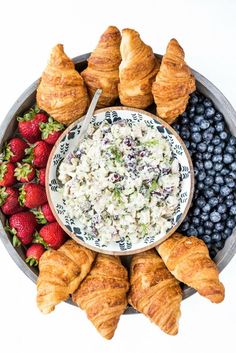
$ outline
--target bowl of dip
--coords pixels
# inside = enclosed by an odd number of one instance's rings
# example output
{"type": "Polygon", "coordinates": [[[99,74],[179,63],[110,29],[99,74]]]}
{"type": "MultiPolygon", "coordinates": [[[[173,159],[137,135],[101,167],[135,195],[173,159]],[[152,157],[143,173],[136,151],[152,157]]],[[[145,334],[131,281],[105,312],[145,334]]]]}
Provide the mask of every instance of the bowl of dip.
{"type": "Polygon", "coordinates": [[[55,217],[61,226],[75,241],[96,251],[109,254],[126,255],[147,250],[157,245],[169,237],[179,226],[184,218],[190,206],[193,193],[193,169],[191,159],[183,142],[176,132],[166,123],[150,113],[138,109],[123,107],[110,107],[95,111],[86,136],[81,142],[79,137],[83,118],[75,122],[66,129],[53,148],[48,162],[46,176],[46,189],[49,202],[55,217]]]}

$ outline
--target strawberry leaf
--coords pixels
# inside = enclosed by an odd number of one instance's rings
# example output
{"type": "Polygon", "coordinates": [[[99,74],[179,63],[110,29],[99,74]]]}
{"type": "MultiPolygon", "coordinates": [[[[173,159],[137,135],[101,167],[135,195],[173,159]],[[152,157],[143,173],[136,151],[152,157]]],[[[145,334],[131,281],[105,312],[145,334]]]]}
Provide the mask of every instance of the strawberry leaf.
{"type": "Polygon", "coordinates": [[[20,205],[23,206],[24,206],[26,198],[26,192],[24,188],[24,185],[19,189],[20,193],[18,199],[20,205]]]}
{"type": "Polygon", "coordinates": [[[45,218],[43,213],[41,207],[37,210],[32,210],[32,213],[36,216],[36,220],[38,224],[46,224],[47,222],[46,218],[45,218]]]}
{"type": "Polygon", "coordinates": [[[27,263],[31,266],[38,266],[38,260],[33,257],[29,256],[30,257],[27,257],[25,261],[27,262],[25,263],[27,263]]]}
{"type": "Polygon", "coordinates": [[[33,243],[36,243],[41,244],[47,249],[51,248],[49,246],[43,239],[37,231],[36,231],[33,236],[34,238],[33,243]]]}
{"type": "Polygon", "coordinates": [[[34,158],[34,154],[33,149],[34,149],[34,145],[31,145],[31,147],[25,149],[25,153],[27,156],[27,157],[23,159],[23,162],[31,164],[34,158]]]}
{"type": "Polygon", "coordinates": [[[2,206],[5,202],[8,196],[8,193],[6,191],[6,187],[1,187],[0,190],[0,206],[2,206]]]}
{"type": "Polygon", "coordinates": [[[48,138],[49,135],[54,132],[58,132],[63,130],[65,129],[64,125],[56,121],[51,117],[49,117],[48,120],[48,122],[46,123],[43,122],[39,124],[40,126],[40,130],[42,133],[41,137],[44,139],[48,138]]]}
{"type": "Polygon", "coordinates": [[[15,234],[12,239],[13,245],[15,247],[19,247],[21,245],[21,241],[19,239],[15,234]]]}

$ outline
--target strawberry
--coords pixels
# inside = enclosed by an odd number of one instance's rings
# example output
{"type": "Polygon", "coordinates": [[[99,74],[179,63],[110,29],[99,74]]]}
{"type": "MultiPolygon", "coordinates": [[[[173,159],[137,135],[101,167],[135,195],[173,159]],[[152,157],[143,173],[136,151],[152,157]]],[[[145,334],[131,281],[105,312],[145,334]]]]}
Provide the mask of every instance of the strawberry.
{"type": "Polygon", "coordinates": [[[37,175],[38,183],[44,186],[45,186],[45,180],[46,172],[46,168],[42,168],[42,169],[37,170],[37,175]]]}
{"type": "Polygon", "coordinates": [[[46,248],[58,249],[65,241],[66,239],[66,234],[64,231],[57,222],[53,222],[45,225],[40,229],[39,233],[35,233],[35,242],[43,244],[46,248]]]}
{"type": "Polygon", "coordinates": [[[15,180],[14,173],[15,167],[13,163],[9,162],[10,163],[4,162],[2,163],[0,163],[0,186],[11,186],[16,183],[16,178],[15,180]]]}
{"type": "Polygon", "coordinates": [[[26,256],[26,263],[27,263],[31,266],[37,266],[40,258],[44,252],[45,250],[44,246],[41,244],[33,244],[27,249],[26,256]]]}
{"type": "Polygon", "coordinates": [[[9,220],[9,224],[6,225],[5,229],[10,232],[13,236],[13,246],[18,246],[22,244],[26,245],[32,242],[33,238],[33,234],[34,234],[37,227],[37,224],[35,216],[29,211],[25,211],[27,212],[20,212],[10,216],[9,220]]]}
{"type": "Polygon", "coordinates": [[[35,143],[37,141],[41,139],[40,123],[46,123],[48,119],[48,118],[46,113],[41,113],[38,107],[36,105],[35,107],[31,109],[28,113],[24,114],[23,117],[18,117],[17,119],[19,123],[18,124],[18,128],[20,133],[27,141],[31,143],[35,143]]]}
{"type": "Polygon", "coordinates": [[[47,222],[52,223],[50,222],[55,222],[56,220],[54,216],[48,203],[46,203],[33,212],[36,217],[38,223],[41,224],[46,224],[47,222]]]}
{"type": "Polygon", "coordinates": [[[52,145],[50,145],[43,141],[37,141],[34,145],[26,150],[26,152],[28,155],[29,156],[22,161],[29,163],[31,163],[32,162],[35,167],[40,168],[45,168],[47,164],[48,159],[52,148],[52,145]]]}
{"type": "Polygon", "coordinates": [[[22,183],[26,183],[31,181],[34,179],[35,175],[35,171],[34,167],[30,164],[29,163],[25,163],[21,164],[22,163],[17,163],[17,168],[16,166],[14,174],[17,180],[22,183]]]}
{"type": "Polygon", "coordinates": [[[65,128],[64,125],[56,121],[51,117],[49,117],[48,120],[48,122],[44,123],[40,123],[40,131],[42,132],[41,136],[42,140],[43,140],[49,144],[50,144],[54,145],[57,140],[62,133],[62,132],[65,128]]]}
{"type": "Polygon", "coordinates": [[[23,185],[20,189],[19,202],[21,206],[24,206],[28,208],[35,208],[47,202],[47,198],[45,188],[42,186],[38,184],[34,183],[28,183],[23,185]]]}
{"type": "Polygon", "coordinates": [[[25,156],[25,150],[28,146],[28,144],[23,140],[21,138],[15,137],[16,138],[12,138],[9,142],[5,144],[3,151],[4,155],[4,161],[8,161],[13,163],[21,161],[25,156]]]}
{"type": "Polygon", "coordinates": [[[21,206],[20,206],[18,199],[19,195],[19,192],[17,188],[11,187],[1,187],[0,190],[0,204],[2,212],[7,215],[11,215],[22,211],[25,209],[21,206]]]}

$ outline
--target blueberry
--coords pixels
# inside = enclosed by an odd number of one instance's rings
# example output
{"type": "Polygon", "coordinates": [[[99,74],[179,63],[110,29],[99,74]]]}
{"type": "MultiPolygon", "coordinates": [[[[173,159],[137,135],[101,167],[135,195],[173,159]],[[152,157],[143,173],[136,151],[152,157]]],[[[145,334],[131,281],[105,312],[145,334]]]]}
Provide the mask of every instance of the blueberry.
{"type": "Polygon", "coordinates": [[[223,158],[222,155],[218,154],[214,155],[213,154],[212,161],[212,162],[217,163],[217,162],[221,162],[223,158]]]}
{"type": "Polygon", "coordinates": [[[228,133],[226,131],[222,131],[222,133],[221,131],[219,135],[221,139],[222,140],[227,140],[228,138],[228,133]]]}
{"type": "Polygon", "coordinates": [[[178,133],[180,129],[180,125],[176,123],[172,124],[172,126],[178,133]]]}
{"type": "Polygon", "coordinates": [[[202,153],[198,152],[196,153],[195,153],[194,157],[196,158],[194,159],[201,160],[203,159],[203,157],[202,153]]]}
{"type": "MultiPolygon", "coordinates": [[[[228,174],[235,180],[236,178],[236,171],[232,171],[228,174]]],[[[231,166],[232,166],[232,165],[231,164],[231,166]]]]}
{"type": "Polygon", "coordinates": [[[209,202],[210,206],[215,207],[218,203],[218,198],[217,197],[213,197],[209,199],[209,202]]]}
{"type": "Polygon", "coordinates": [[[213,185],[214,181],[214,178],[211,176],[207,176],[204,181],[205,185],[209,186],[213,185]]]}
{"type": "Polygon", "coordinates": [[[221,175],[217,175],[215,178],[215,183],[221,185],[225,184],[224,183],[224,180],[222,176],[221,175]]]}
{"type": "Polygon", "coordinates": [[[212,161],[208,160],[204,162],[204,165],[205,169],[210,169],[214,166],[213,165],[212,161]]]}
{"type": "Polygon", "coordinates": [[[236,171],[236,161],[234,162],[230,165],[230,167],[232,171],[236,171]]]}
{"type": "Polygon", "coordinates": [[[220,112],[216,112],[215,117],[214,115],[214,119],[217,123],[218,122],[223,120],[223,116],[220,112]]]}
{"type": "Polygon", "coordinates": [[[217,241],[215,245],[218,250],[221,250],[223,248],[224,244],[222,241],[218,241],[218,243],[217,241]]]}
{"type": "Polygon", "coordinates": [[[206,213],[210,211],[211,209],[211,208],[210,204],[207,203],[202,209],[203,212],[206,213]]]}
{"type": "Polygon", "coordinates": [[[204,196],[208,199],[212,198],[214,195],[214,191],[211,189],[205,189],[204,192],[204,196]]]}
{"type": "Polygon", "coordinates": [[[181,123],[182,124],[188,124],[189,122],[189,118],[186,116],[182,116],[181,123]]]}
{"type": "Polygon", "coordinates": [[[217,242],[221,240],[221,234],[219,233],[213,233],[212,237],[212,241],[217,242]]]}
{"type": "Polygon", "coordinates": [[[231,154],[236,155],[236,150],[235,146],[227,145],[225,149],[225,151],[231,154]]]}
{"type": "Polygon", "coordinates": [[[210,237],[212,233],[212,229],[208,228],[206,229],[205,230],[205,234],[210,235],[210,237]]]}
{"type": "Polygon", "coordinates": [[[203,181],[206,177],[206,173],[204,171],[200,171],[197,176],[197,178],[199,181],[203,181]]]}
{"type": "Polygon", "coordinates": [[[203,221],[207,221],[209,219],[209,215],[206,213],[201,213],[200,217],[203,221]]]}
{"type": "Polygon", "coordinates": [[[236,144],[236,137],[235,136],[231,136],[229,140],[229,144],[232,146],[235,146],[236,144]]]}
{"type": "Polygon", "coordinates": [[[195,113],[195,106],[193,105],[189,105],[188,109],[188,113],[191,114],[195,113]]]}
{"type": "Polygon", "coordinates": [[[199,132],[200,131],[200,127],[198,125],[194,124],[193,123],[190,127],[191,132],[195,133],[193,132],[199,132]]]}
{"type": "Polygon", "coordinates": [[[203,153],[203,158],[204,160],[208,160],[211,159],[211,155],[212,157],[211,153],[208,152],[204,152],[206,153],[203,153]]]}
{"type": "Polygon", "coordinates": [[[180,136],[184,139],[189,139],[190,135],[190,131],[188,130],[189,129],[183,126],[180,131],[180,136]]]}
{"type": "Polygon", "coordinates": [[[197,150],[202,153],[203,151],[204,153],[207,149],[207,144],[203,142],[200,142],[197,146],[197,150]]]}
{"type": "Polygon", "coordinates": [[[193,214],[194,216],[198,216],[201,212],[200,208],[199,207],[195,207],[193,210],[193,214]]]}
{"type": "Polygon", "coordinates": [[[202,235],[202,239],[207,245],[207,243],[211,243],[211,237],[208,235],[204,235],[203,237],[202,235]]]}
{"type": "Polygon", "coordinates": [[[229,164],[233,162],[234,159],[232,155],[228,153],[225,153],[223,156],[223,161],[225,164],[229,164]]]}
{"type": "Polygon", "coordinates": [[[215,163],[214,165],[214,169],[217,171],[221,171],[223,167],[223,164],[221,163],[215,163]]]}
{"type": "Polygon", "coordinates": [[[215,114],[215,109],[212,107],[207,107],[205,111],[205,116],[208,118],[210,118],[214,116],[215,114]]]}
{"type": "Polygon", "coordinates": [[[192,150],[195,150],[197,146],[198,145],[194,142],[191,142],[190,147],[191,145],[192,150]]]}
{"type": "Polygon", "coordinates": [[[194,120],[195,124],[200,124],[200,123],[204,118],[204,116],[202,115],[195,115],[194,120]]]}
{"type": "Polygon", "coordinates": [[[213,134],[213,133],[206,131],[204,131],[202,135],[203,140],[207,142],[208,143],[212,140],[214,135],[213,134]]]}
{"type": "Polygon", "coordinates": [[[234,219],[233,218],[229,218],[226,223],[227,227],[231,229],[233,229],[234,228],[236,224],[234,219]]]}
{"type": "Polygon", "coordinates": [[[204,105],[203,104],[199,104],[199,102],[195,107],[195,111],[197,114],[201,114],[204,113],[205,109],[204,105]]]}
{"type": "Polygon", "coordinates": [[[210,249],[209,253],[211,258],[214,259],[214,257],[215,257],[217,253],[215,249],[210,249]]]}
{"type": "Polygon", "coordinates": [[[220,194],[224,197],[228,196],[231,192],[231,189],[226,185],[225,185],[221,187],[220,190],[220,194]]]}
{"type": "Polygon", "coordinates": [[[183,231],[187,231],[189,227],[189,223],[187,222],[183,222],[181,226],[181,230],[183,231]]]}
{"type": "Polygon", "coordinates": [[[191,104],[196,105],[198,102],[198,96],[194,93],[193,93],[190,98],[189,101],[191,104]]]}
{"type": "Polygon", "coordinates": [[[204,233],[204,227],[202,226],[198,226],[198,235],[203,235],[204,233]]]}
{"type": "Polygon", "coordinates": [[[219,193],[220,189],[220,185],[216,184],[215,183],[212,187],[213,190],[217,193],[219,193]]]}
{"type": "Polygon", "coordinates": [[[210,122],[204,119],[202,120],[201,120],[199,125],[202,130],[205,130],[209,128],[210,124],[210,122]]]}
{"type": "Polygon", "coordinates": [[[233,179],[233,178],[228,177],[226,182],[228,187],[233,188],[235,188],[235,184],[236,185],[234,180],[233,179]]]}
{"type": "Polygon", "coordinates": [[[217,209],[217,210],[220,214],[224,214],[227,210],[227,208],[225,204],[220,204],[217,209]]]}
{"type": "Polygon", "coordinates": [[[222,221],[226,221],[228,217],[227,213],[224,213],[221,217],[222,221]]]}
{"type": "Polygon", "coordinates": [[[228,208],[230,208],[234,205],[234,201],[230,199],[227,199],[225,202],[228,208]]]}
{"type": "Polygon", "coordinates": [[[216,172],[214,169],[209,169],[211,170],[207,170],[207,174],[211,176],[215,176],[216,172]]]}
{"type": "Polygon", "coordinates": [[[214,225],[210,220],[209,222],[208,220],[204,222],[205,229],[211,229],[215,226],[214,225]]]}
{"type": "Polygon", "coordinates": [[[215,124],[215,128],[217,132],[223,132],[225,127],[225,125],[223,121],[221,121],[215,124]]]}
{"type": "Polygon", "coordinates": [[[221,222],[217,222],[219,223],[216,223],[214,228],[215,228],[216,231],[222,231],[224,228],[224,224],[221,222]]]}
{"type": "Polygon", "coordinates": [[[205,98],[203,102],[203,105],[206,107],[211,107],[212,106],[212,102],[209,98],[205,98]]]}
{"type": "Polygon", "coordinates": [[[203,162],[198,160],[195,162],[195,165],[198,170],[202,170],[204,167],[203,162]]]}
{"type": "Polygon", "coordinates": [[[228,228],[225,228],[223,236],[222,235],[223,239],[224,239],[228,238],[232,233],[232,229],[227,227],[228,228]]]}
{"type": "Polygon", "coordinates": [[[208,152],[211,153],[214,151],[214,145],[210,144],[207,143],[208,146],[207,149],[208,152]]]}
{"type": "Polygon", "coordinates": [[[194,236],[198,235],[198,233],[197,229],[190,227],[192,228],[189,228],[186,232],[186,234],[190,236],[194,236]]]}
{"type": "Polygon", "coordinates": [[[221,140],[219,136],[217,134],[212,140],[212,144],[215,145],[215,146],[220,144],[221,140]]]}
{"type": "Polygon", "coordinates": [[[187,148],[190,148],[190,142],[186,140],[184,140],[184,142],[187,148]]]}
{"type": "Polygon", "coordinates": [[[217,154],[222,154],[223,149],[222,148],[221,146],[215,146],[214,148],[214,152],[217,156],[217,154]]]}
{"type": "Polygon", "coordinates": [[[200,197],[199,197],[196,201],[197,206],[201,208],[203,208],[206,204],[205,198],[202,196],[200,197]]]}
{"type": "Polygon", "coordinates": [[[203,182],[198,182],[197,184],[197,188],[198,190],[202,190],[206,187],[205,186],[203,182]]]}
{"type": "Polygon", "coordinates": [[[223,176],[228,175],[230,171],[228,171],[230,170],[224,167],[221,171],[221,173],[223,176]]]}
{"type": "Polygon", "coordinates": [[[200,223],[200,219],[198,217],[194,217],[193,216],[192,221],[193,224],[198,226],[200,223]]]}
{"type": "Polygon", "coordinates": [[[211,214],[210,212],[210,220],[215,223],[217,223],[221,220],[221,216],[220,213],[219,213],[215,211],[214,210],[211,214]]]}

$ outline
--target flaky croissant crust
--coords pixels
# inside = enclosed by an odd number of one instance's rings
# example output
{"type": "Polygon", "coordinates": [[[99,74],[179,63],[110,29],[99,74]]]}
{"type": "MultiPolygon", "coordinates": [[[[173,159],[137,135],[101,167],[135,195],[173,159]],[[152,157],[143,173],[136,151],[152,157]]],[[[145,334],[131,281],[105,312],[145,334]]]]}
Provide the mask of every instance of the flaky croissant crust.
{"type": "Polygon", "coordinates": [[[75,69],[74,64],[70,58],[65,53],[62,44],[57,44],[52,50],[49,62],[42,75],[37,91],[36,98],[38,106],[49,114],[56,120],[64,124],[68,125],[84,114],[88,104],[88,94],[83,80],[79,73],[75,69]]]}
{"type": "Polygon", "coordinates": [[[204,242],[196,237],[193,236],[189,237],[184,236],[179,233],[176,233],[160,245],[157,249],[170,272],[180,281],[195,289],[203,296],[215,303],[221,302],[224,298],[224,286],[219,280],[219,274],[216,265],[210,258],[208,249],[204,242]]]}

